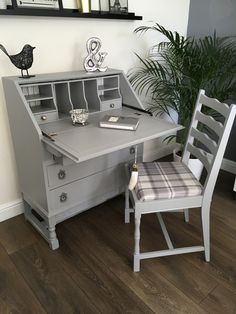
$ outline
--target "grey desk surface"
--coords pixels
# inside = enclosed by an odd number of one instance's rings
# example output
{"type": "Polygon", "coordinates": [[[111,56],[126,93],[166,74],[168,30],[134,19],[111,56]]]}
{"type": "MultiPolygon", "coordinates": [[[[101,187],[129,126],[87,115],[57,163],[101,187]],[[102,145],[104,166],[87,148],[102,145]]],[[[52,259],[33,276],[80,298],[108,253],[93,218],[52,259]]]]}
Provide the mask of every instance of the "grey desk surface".
{"type": "Polygon", "coordinates": [[[52,138],[56,140],[52,142],[44,136],[42,140],[50,146],[70,157],[74,162],[80,162],[112,152],[137,144],[172,133],[183,128],[179,125],[170,123],[163,120],[152,117],[144,113],[140,114],[141,112],[129,109],[124,108],[120,109],[103,112],[94,113],[89,116],[88,125],[82,127],[80,126],[73,126],[70,118],[63,119],[53,122],[41,125],[41,130],[48,134],[54,132],[58,134],[52,138]],[[139,117],[140,121],[139,125],[136,131],[133,131],[99,128],[99,122],[105,114],[133,116],[139,117]]]}

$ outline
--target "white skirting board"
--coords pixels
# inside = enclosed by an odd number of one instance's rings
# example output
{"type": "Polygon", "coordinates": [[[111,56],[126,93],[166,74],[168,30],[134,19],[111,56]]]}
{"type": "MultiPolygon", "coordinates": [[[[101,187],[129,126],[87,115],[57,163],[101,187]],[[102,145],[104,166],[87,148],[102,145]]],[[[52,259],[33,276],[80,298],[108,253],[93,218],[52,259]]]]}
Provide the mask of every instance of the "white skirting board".
{"type": "Polygon", "coordinates": [[[11,218],[23,213],[24,212],[24,208],[22,199],[17,199],[17,200],[0,205],[0,222],[4,221],[11,218]]]}
{"type": "Polygon", "coordinates": [[[228,172],[232,173],[236,175],[236,162],[234,161],[232,161],[227,159],[223,159],[222,163],[221,168],[222,169],[228,172]]]}

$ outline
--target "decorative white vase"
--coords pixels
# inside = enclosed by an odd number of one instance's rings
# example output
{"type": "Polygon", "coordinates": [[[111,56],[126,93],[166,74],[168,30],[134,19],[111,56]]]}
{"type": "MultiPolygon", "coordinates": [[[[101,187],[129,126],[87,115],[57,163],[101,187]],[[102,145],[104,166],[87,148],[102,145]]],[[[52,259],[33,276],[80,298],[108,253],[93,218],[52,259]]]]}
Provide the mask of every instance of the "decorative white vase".
{"type": "MultiPolygon", "coordinates": [[[[203,165],[199,159],[195,158],[190,158],[188,164],[188,166],[191,171],[198,180],[200,179],[203,169],[203,165]]],[[[177,153],[181,150],[177,149],[174,149],[173,154],[173,160],[177,162],[180,162],[181,160],[181,155],[180,157],[177,153]]]]}
{"type": "Polygon", "coordinates": [[[0,9],[7,9],[7,0],[0,0],[0,9]]]}

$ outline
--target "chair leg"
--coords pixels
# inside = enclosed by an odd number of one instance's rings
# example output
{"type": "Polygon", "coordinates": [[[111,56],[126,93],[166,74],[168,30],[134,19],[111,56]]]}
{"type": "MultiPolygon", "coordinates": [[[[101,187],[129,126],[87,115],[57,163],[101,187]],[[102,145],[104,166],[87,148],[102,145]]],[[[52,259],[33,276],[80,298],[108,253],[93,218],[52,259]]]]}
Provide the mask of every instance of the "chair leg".
{"type": "Polygon", "coordinates": [[[130,223],[130,214],[129,199],[129,192],[128,187],[126,187],[125,192],[125,223],[130,223]]]}
{"type": "Polygon", "coordinates": [[[188,224],[189,220],[189,209],[184,209],[184,216],[185,222],[187,222],[188,224]]]}
{"type": "Polygon", "coordinates": [[[203,204],[201,211],[201,217],[203,233],[203,238],[205,254],[205,258],[206,262],[209,262],[210,260],[210,206],[204,206],[203,204]]]}
{"type": "Polygon", "coordinates": [[[134,241],[135,243],[134,248],[133,265],[133,271],[135,272],[139,272],[140,270],[140,230],[141,214],[135,212],[135,224],[134,241]]]}

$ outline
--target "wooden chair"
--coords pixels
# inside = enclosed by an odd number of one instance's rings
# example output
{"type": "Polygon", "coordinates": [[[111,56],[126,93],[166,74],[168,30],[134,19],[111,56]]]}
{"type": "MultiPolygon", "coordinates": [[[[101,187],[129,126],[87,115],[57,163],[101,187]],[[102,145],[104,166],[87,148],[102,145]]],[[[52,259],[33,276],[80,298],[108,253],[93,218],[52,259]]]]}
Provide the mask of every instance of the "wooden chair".
{"type": "MultiPolygon", "coordinates": [[[[221,164],[236,112],[236,105],[229,106],[214,99],[207,97],[204,90],[200,90],[193,115],[185,148],[183,153],[182,162],[178,163],[174,162],[150,162],[138,163],[138,180],[135,188],[130,192],[126,187],[125,218],[125,222],[129,224],[130,218],[130,213],[134,212],[135,221],[133,270],[137,273],[140,269],[140,260],[145,259],[187,253],[205,251],[205,261],[210,262],[210,207],[214,188],[221,164]],[[203,245],[179,248],[174,248],[161,215],[161,212],[169,212],[192,208],[198,208],[201,207],[201,217],[203,233],[203,245]],[[140,253],[140,224],[142,214],[148,214],[151,213],[156,213],[168,247],[169,248],[165,250],[140,253]],[[207,175],[203,186],[198,181],[187,167],[190,154],[198,158],[203,164],[207,172],[207,175]],[[215,120],[212,116],[208,115],[204,107],[209,108],[218,113],[222,116],[222,123],[215,120]],[[214,131],[213,139],[209,134],[209,130],[214,131]],[[203,125],[207,126],[208,135],[204,131],[203,125]],[[134,207],[130,208],[129,199],[134,207]],[[197,147],[195,142],[203,144],[197,147]],[[208,147],[206,149],[198,147],[208,147]]],[[[126,173],[130,178],[130,167],[126,163],[126,173]]]]}

